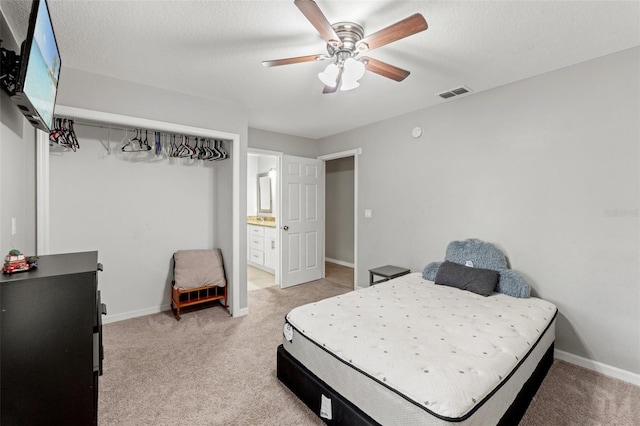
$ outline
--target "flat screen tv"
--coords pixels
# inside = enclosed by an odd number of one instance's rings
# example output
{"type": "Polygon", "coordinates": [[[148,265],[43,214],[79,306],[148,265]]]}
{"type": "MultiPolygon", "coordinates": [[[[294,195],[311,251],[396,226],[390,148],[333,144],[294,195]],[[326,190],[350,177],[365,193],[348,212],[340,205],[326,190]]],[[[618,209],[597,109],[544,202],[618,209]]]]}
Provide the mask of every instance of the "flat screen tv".
{"type": "Polygon", "coordinates": [[[61,64],[61,60],[46,0],[34,0],[32,5],[27,36],[21,48],[20,68],[15,93],[11,98],[29,121],[36,127],[48,132],[50,131],[53,123],[54,111],[61,64]]]}

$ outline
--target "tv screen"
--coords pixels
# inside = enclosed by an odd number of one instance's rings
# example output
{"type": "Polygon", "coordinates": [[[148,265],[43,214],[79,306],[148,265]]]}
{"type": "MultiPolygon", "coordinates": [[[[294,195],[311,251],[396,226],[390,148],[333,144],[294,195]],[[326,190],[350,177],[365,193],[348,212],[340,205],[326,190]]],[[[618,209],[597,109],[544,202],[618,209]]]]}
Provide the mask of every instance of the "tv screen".
{"type": "Polygon", "coordinates": [[[31,11],[27,36],[22,46],[20,71],[15,95],[12,98],[29,121],[36,127],[48,132],[50,131],[53,123],[54,110],[61,64],[60,56],[46,0],[34,0],[31,11]]]}

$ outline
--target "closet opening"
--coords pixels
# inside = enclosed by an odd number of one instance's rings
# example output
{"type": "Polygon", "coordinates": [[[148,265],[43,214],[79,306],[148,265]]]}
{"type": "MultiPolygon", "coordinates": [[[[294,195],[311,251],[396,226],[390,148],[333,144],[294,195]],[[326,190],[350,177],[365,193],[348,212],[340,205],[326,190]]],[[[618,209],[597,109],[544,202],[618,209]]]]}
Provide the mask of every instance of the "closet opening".
{"type": "Polygon", "coordinates": [[[218,248],[222,250],[229,294],[228,309],[234,317],[245,315],[239,279],[245,272],[241,270],[240,227],[243,216],[240,210],[240,135],[173,123],[57,105],[56,115],[74,119],[81,148],[58,143],[50,150],[50,134],[38,132],[37,161],[37,254],[44,254],[97,249],[104,265],[102,297],[112,308],[106,323],[170,310],[171,255],[181,249],[218,248]]]}

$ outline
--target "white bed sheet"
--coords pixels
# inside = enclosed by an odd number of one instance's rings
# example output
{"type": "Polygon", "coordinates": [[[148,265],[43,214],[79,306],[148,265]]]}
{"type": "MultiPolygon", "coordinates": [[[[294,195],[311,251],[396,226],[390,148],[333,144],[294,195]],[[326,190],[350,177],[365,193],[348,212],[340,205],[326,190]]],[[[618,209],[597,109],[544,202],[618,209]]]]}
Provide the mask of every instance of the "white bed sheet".
{"type": "Polygon", "coordinates": [[[437,421],[456,422],[469,418],[475,411],[479,412],[474,421],[464,424],[475,424],[478,418],[487,421],[504,412],[555,338],[554,323],[556,308],[552,303],[537,298],[519,299],[500,294],[484,297],[459,289],[437,285],[423,279],[417,272],[377,285],[294,309],[287,316],[287,322],[294,327],[293,342],[284,341],[286,349],[320,378],[357,405],[372,405],[371,409],[380,412],[373,417],[387,425],[390,419],[398,419],[398,408],[386,414],[377,399],[399,398],[400,405],[411,404],[410,411],[424,412],[437,421]],[[367,396],[372,385],[377,385],[386,396],[367,396]],[[485,401],[495,395],[504,400],[481,409],[485,401]],[[349,370],[363,379],[344,379],[349,370]],[[502,386],[509,378],[516,379],[516,385],[502,386]],[[499,413],[483,413],[495,404],[499,413]]]}

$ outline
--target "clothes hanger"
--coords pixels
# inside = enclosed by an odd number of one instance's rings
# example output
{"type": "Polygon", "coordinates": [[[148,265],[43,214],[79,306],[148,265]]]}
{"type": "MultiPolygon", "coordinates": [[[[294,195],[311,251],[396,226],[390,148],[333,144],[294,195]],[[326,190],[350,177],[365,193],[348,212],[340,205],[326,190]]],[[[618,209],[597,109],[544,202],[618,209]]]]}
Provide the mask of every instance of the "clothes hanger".
{"type": "Polygon", "coordinates": [[[162,152],[162,145],[161,138],[162,134],[159,132],[155,132],[155,154],[159,156],[162,152]]]}
{"type": "Polygon", "coordinates": [[[170,150],[169,155],[172,157],[177,157],[178,145],[177,147],[175,140],[176,136],[174,133],[172,136],[172,142],[170,146],[170,150]]]}
{"type": "Polygon", "coordinates": [[[188,157],[193,158],[194,153],[195,155],[195,151],[189,144],[189,137],[184,135],[183,136],[183,140],[182,144],[179,146],[178,155],[176,155],[180,158],[186,158],[188,157]]]}
{"type": "Polygon", "coordinates": [[[210,155],[210,154],[205,145],[206,141],[206,139],[201,137],[200,142],[200,146],[199,151],[198,158],[202,160],[207,160],[210,155]]]}
{"type": "Polygon", "coordinates": [[[80,146],[74,130],[73,125],[74,123],[72,119],[69,119],[67,123],[68,123],[68,128],[66,125],[66,132],[67,140],[71,146],[71,147],[75,152],[80,146]]]}
{"type": "Polygon", "coordinates": [[[67,127],[67,119],[57,118],[55,121],[55,128],[53,132],[50,132],[50,141],[55,143],[66,148],[71,148],[75,152],[77,146],[75,142],[70,139],[69,131],[67,127]]]}
{"type": "Polygon", "coordinates": [[[121,147],[121,151],[125,152],[129,152],[128,151],[126,148],[131,144],[131,139],[128,139],[128,129],[125,128],[125,134],[121,142],[120,143],[121,147]]]}
{"type": "Polygon", "coordinates": [[[219,160],[222,156],[223,155],[221,151],[218,149],[217,144],[217,140],[214,139],[212,147],[213,155],[210,160],[213,161],[219,160]]]}
{"type": "Polygon", "coordinates": [[[146,151],[148,151],[152,149],[152,148],[149,143],[148,138],[148,130],[145,130],[145,137],[144,141],[141,141],[141,150],[146,151]]]}
{"type": "Polygon", "coordinates": [[[222,160],[228,158],[228,154],[227,153],[224,149],[222,145],[222,141],[216,139],[215,142],[216,150],[222,155],[218,158],[215,159],[218,160],[222,160]]]}
{"type": "Polygon", "coordinates": [[[54,127],[50,132],[49,138],[51,143],[54,143],[59,144],[59,139],[61,136],[61,119],[59,118],[55,118],[54,121],[54,127]]]}
{"type": "Polygon", "coordinates": [[[122,152],[141,152],[149,150],[143,146],[143,142],[141,138],[140,139],[141,134],[141,130],[136,128],[136,136],[128,140],[126,144],[121,147],[122,152]],[[141,148],[136,149],[136,144],[141,148]]]}
{"type": "Polygon", "coordinates": [[[210,139],[206,138],[207,139],[203,139],[203,146],[205,153],[203,160],[211,160],[217,154],[211,148],[211,143],[210,139]]]}

